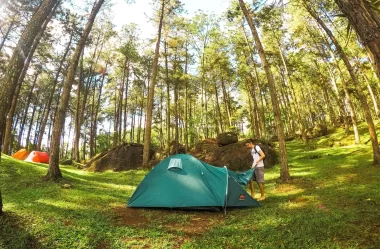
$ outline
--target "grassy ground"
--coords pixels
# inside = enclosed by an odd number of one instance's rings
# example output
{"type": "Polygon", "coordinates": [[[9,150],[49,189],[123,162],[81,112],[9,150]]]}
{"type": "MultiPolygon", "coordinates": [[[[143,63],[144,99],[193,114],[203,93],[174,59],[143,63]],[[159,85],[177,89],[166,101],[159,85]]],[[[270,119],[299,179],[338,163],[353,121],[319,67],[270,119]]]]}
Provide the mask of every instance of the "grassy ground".
{"type": "MultiPolygon", "coordinates": [[[[222,212],[157,210],[153,209],[129,209],[124,205],[147,172],[137,170],[125,172],[92,173],[67,166],[61,167],[65,179],[59,183],[47,182],[41,180],[48,170],[45,165],[22,162],[3,155],[0,167],[0,186],[3,196],[5,214],[0,219],[0,248],[126,248],[380,248],[380,167],[372,166],[371,147],[368,136],[362,136],[362,145],[352,145],[352,135],[346,136],[343,131],[338,129],[331,135],[312,141],[307,146],[299,141],[292,141],[287,143],[290,173],[293,179],[287,183],[279,183],[279,165],[266,171],[266,186],[267,197],[260,208],[230,209],[226,215],[222,212]]],[[[365,126],[360,128],[366,133],[365,126]]]]}

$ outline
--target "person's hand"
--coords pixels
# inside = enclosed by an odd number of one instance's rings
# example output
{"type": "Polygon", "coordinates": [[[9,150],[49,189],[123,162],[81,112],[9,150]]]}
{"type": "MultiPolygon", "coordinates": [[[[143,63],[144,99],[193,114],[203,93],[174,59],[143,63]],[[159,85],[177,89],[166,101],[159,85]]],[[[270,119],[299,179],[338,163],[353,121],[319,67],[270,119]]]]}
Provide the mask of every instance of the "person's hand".
{"type": "Polygon", "coordinates": [[[252,169],[256,167],[258,165],[254,163],[253,163],[251,167],[252,169]]]}

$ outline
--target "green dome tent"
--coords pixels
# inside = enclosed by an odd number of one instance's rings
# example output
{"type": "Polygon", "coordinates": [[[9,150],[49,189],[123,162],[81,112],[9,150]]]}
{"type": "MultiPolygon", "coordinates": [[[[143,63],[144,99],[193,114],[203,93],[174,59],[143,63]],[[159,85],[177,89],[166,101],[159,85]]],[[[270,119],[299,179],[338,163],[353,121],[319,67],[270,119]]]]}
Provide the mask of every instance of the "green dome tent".
{"type": "MultiPolygon", "coordinates": [[[[147,207],[170,208],[208,208],[219,207],[225,209],[228,207],[236,207],[259,206],[261,205],[250,196],[242,186],[234,179],[239,177],[239,173],[229,171],[226,167],[222,168],[213,166],[201,161],[190,155],[184,154],[178,154],[167,158],[159,163],[150,171],[139,185],[128,202],[128,207],[147,207]]],[[[253,171],[251,169],[251,176],[253,171]]]]}

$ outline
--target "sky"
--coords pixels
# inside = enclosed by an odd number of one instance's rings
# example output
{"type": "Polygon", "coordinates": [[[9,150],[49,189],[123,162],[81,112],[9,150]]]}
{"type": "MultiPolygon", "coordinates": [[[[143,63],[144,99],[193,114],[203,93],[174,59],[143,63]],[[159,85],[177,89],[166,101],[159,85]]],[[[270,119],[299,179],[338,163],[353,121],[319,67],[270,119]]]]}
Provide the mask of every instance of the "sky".
{"type": "MultiPolygon", "coordinates": [[[[152,25],[149,21],[148,18],[152,16],[152,8],[151,4],[152,0],[135,0],[135,3],[131,4],[126,4],[124,0],[114,0],[113,12],[114,18],[113,20],[116,25],[121,26],[125,24],[134,23],[138,24],[142,32],[141,38],[150,38],[155,35],[157,28],[152,25]]],[[[196,11],[200,9],[206,13],[218,15],[225,11],[229,4],[229,0],[183,0],[180,2],[184,3],[184,8],[188,13],[189,16],[193,16],[196,11]]]]}

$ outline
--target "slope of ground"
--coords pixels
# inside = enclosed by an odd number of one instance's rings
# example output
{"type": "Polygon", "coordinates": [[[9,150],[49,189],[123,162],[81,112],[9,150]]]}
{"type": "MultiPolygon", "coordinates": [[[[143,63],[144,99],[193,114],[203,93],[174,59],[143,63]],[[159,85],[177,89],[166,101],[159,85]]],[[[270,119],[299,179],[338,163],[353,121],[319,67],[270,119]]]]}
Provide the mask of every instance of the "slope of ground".
{"type": "Polygon", "coordinates": [[[69,166],[61,166],[64,179],[60,182],[46,182],[42,180],[47,171],[47,165],[18,161],[3,155],[0,167],[0,184],[4,205],[4,215],[0,217],[0,248],[122,248],[321,248],[380,248],[380,168],[372,165],[371,146],[368,142],[369,136],[365,132],[365,127],[361,126],[363,144],[354,145],[351,139],[351,134],[347,135],[339,129],[329,135],[342,142],[341,147],[337,144],[330,147],[326,137],[310,141],[307,145],[298,140],[287,142],[289,167],[292,178],[287,184],[279,182],[279,165],[267,170],[265,186],[267,197],[260,208],[228,209],[226,214],[222,212],[169,210],[163,209],[129,209],[125,204],[148,171],[132,170],[121,172],[106,172],[101,174],[85,171],[69,166]]]}

